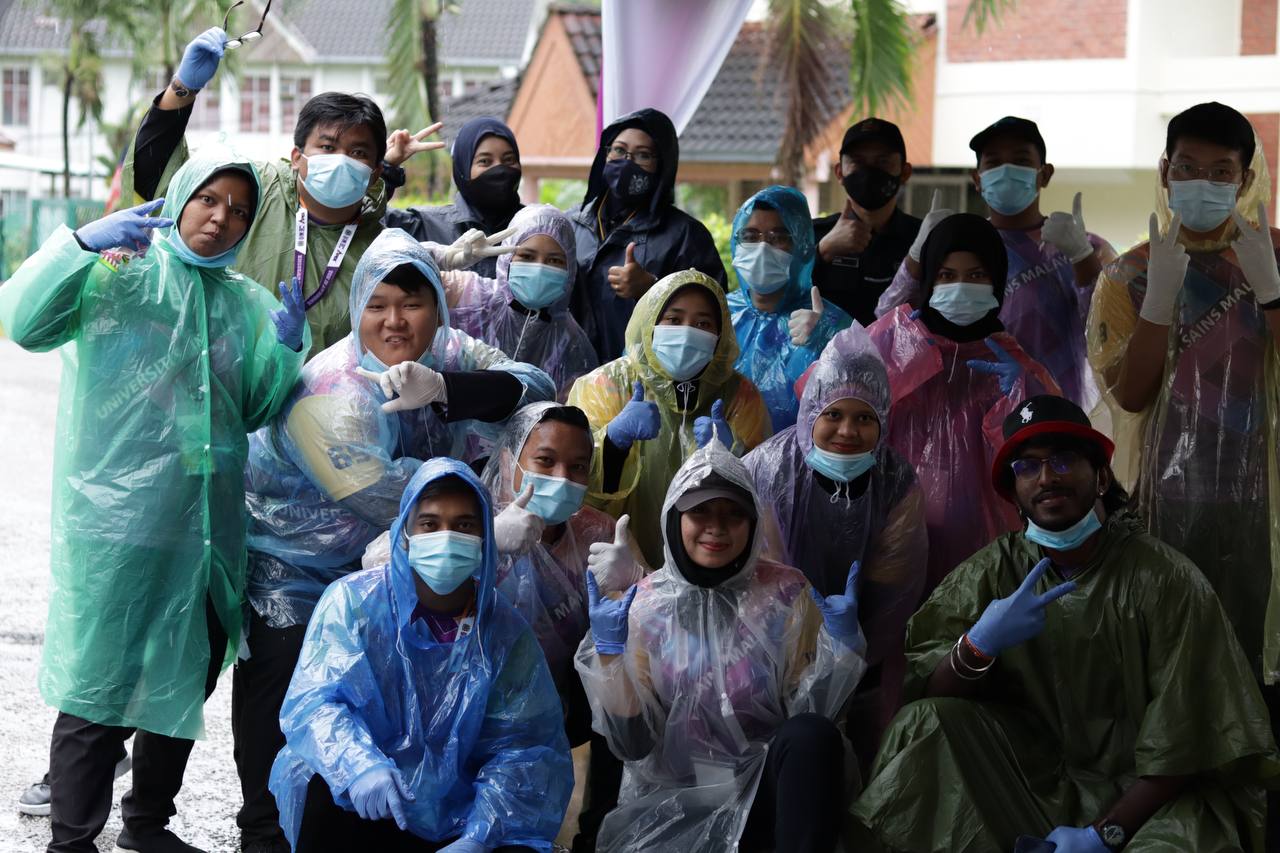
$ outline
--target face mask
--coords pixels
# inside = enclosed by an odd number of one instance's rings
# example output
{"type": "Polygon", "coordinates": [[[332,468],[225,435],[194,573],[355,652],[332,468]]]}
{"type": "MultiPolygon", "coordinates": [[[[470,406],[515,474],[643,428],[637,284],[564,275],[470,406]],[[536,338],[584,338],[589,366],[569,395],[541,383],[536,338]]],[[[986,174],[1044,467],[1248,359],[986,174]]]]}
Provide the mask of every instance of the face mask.
{"type": "Polygon", "coordinates": [[[958,326],[969,326],[999,307],[992,285],[967,282],[935,285],[928,304],[950,322],[958,326]]]}
{"type": "Polygon", "coordinates": [[[538,263],[514,261],[510,264],[507,281],[514,297],[522,305],[530,309],[539,310],[551,305],[564,295],[568,274],[567,270],[538,263]]]}
{"type": "Polygon", "coordinates": [[[447,595],[455,590],[466,580],[475,574],[481,562],[483,540],[477,536],[450,531],[441,531],[410,536],[407,559],[414,570],[432,591],[440,595],[447,595]]]}
{"type": "Polygon", "coordinates": [[[523,174],[520,169],[505,165],[496,165],[487,169],[478,176],[470,180],[464,195],[469,202],[479,209],[489,211],[504,211],[513,210],[520,205],[517,189],[523,174]]]}
{"type": "Polygon", "coordinates": [[[1044,547],[1060,551],[1067,551],[1075,549],[1102,527],[1102,523],[1097,514],[1096,509],[1091,509],[1085,516],[1072,526],[1062,531],[1051,531],[1043,529],[1028,519],[1026,532],[1026,538],[1044,547]]]}
{"type": "Polygon", "coordinates": [[[172,252],[189,265],[204,268],[216,268],[228,266],[234,262],[239,250],[239,244],[215,256],[205,257],[198,254],[189,248],[182,239],[175,223],[164,239],[172,252]]]}
{"type": "Polygon", "coordinates": [[[865,210],[871,211],[880,209],[890,202],[897,194],[901,185],[901,178],[872,166],[859,166],[842,178],[841,183],[847,195],[858,205],[865,210]]]}
{"type": "Polygon", "coordinates": [[[517,466],[522,475],[521,490],[529,486],[533,486],[533,493],[527,505],[528,510],[550,524],[559,524],[565,521],[582,506],[588,487],[563,478],[529,472],[517,466]]]}
{"type": "Polygon", "coordinates": [[[806,464],[816,472],[836,482],[846,483],[856,479],[875,465],[874,453],[870,451],[856,454],[841,454],[823,450],[815,444],[805,457],[806,464]]]}
{"type": "Polygon", "coordinates": [[[1181,215],[1181,224],[1192,231],[1203,232],[1212,231],[1226,221],[1235,207],[1239,185],[1232,183],[1223,183],[1198,179],[1193,180],[1169,182],[1169,207],[1181,215]]]}
{"type": "Polygon", "coordinates": [[[763,240],[757,243],[739,243],[734,253],[733,266],[743,281],[751,291],[762,294],[771,294],[781,289],[789,282],[792,254],[776,248],[763,240]]]}
{"type": "Polygon", "coordinates": [[[653,331],[652,348],[662,368],[675,380],[684,381],[697,376],[710,361],[718,343],[718,335],[689,326],[678,325],[657,325],[653,331]]]}
{"type": "Polygon", "coordinates": [[[1038,194],[1038,178],[1039,170],[1034,168],[1006,164],[980,173],[981,195],[988,205],[997,212],[1004,215],[1014,215],[1027,209],[1035,200],[1038,194]]]}
{"type": "Polygon", "coordinates": [[[317,154],[304,156],[309,166],[303,183],[308,193],[316,202],[329,208],[342,208],[354,204],[362,198],[368,188],[372,171],[371,167],[342,154],[317,154]]]}
{"type": "Polygon", "coordinates": [[[626,206],[633,207],[644,201],[652,192],[656,183],[657,176],[646,171],[630,160],[624,158],[606,162],[603,171],[605,181],[612,195],[626,206]]]}

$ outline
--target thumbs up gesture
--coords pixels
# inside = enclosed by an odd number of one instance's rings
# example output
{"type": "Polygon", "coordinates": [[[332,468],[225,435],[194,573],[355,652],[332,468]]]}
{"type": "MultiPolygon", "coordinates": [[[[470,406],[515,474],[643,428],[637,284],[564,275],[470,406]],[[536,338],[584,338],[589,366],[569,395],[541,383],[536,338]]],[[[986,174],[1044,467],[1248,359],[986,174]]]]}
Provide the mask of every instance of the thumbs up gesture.
{"type": "Polygon", "coordinates": [[[941,221],[954,214],[954,210],[941,207],[940,195],[939,190],[935,189],[931,201],[930,209],[923,219],[915,240],[909,250],[909,256],[914,262],[920,263],[922,249],[930,232],[941,221]]]}
{"type": "Polygon", "coordinates": [[[844,593],[824,596],[810,586],[810,593],[823,616],[824,625],[831,637],[861,654],[867,646],[859,624],[858,615],[857,587],[860,570],[860,561],[855,561],[850,568],[844,593]]]}
{"type": "Polygon", "coordinates": [[[633,382],[633,397],[607,426],[606,432],[609,439],[619,449],[628,450],[636,440],[650,440],[658,436],[661,426],[660,414],[656,403],[644,400],[644,388],[640,379],[633,382]]]}
{"type": "Polygon", "coordinates": [[[811,309],[799,309],[791,313],[788,323],[788,328],[792,344],[796,346],[806,346],[814,330],[821,320],[824,310],[824,302],[818,289],[815,285],[811,290],[811,309]]]}
{"type": "Polygon", "coordinates": [[[498,514],[494,519],[494,534],[497,547],[501,554],[516,554],[525,552],[539,541],[545,529],[545,523],[543,519],[526,508],[533,494],[533,484],[527,484],[521,494],[498,514]]]}
{"type": "Polygon", "coordinates": [[[618,298],[637,299],[645,293],[657,279],[643,268],[635,259],[635,243],[631,242],[626,246],[623,266],[611,266],[608,271],[608,282],[618,298]]]}
{"type": "Polygon", "coordinates": [[[615,601],[602,596],[594,576],[588,573],[586,580],[589,605],[588,614],[595,648],[599,655],[617,655],[623,653],[628,633],[628,622],[629,610],[639,588],[633,584],[622,599],[615,601]]]}
{"type": "Polygon", "coordinates": [[[1053,245],[1074,264],[1084,260],[1092,254],[1094,249],[1088,238],[1082,214],[1082,193],[1077,192],[1074,197],[1072,213],[1054,212],[1049,215],[1041,229],[1041,236],[1044,241],[1053,245]]]}
{"type": "Polygon", "coordinates": [[[712,405],[710,416],[700,416],[695,419],[694,426],[694,435],[698,448],[703,447],[714,437],[727,448],[733,445],[734,439],[730,425],[724,417],[724,411],[725,405],[723,399],[717,399],[712,405]]]}
{"type": "Polygon", "coordinates": [[[590,544],[587,560],[588,572],[605,592],[615,592],[620,591],[638,582],[643,574],[642,568],[634,558],[628,534],[629,516],[625,514],[618,519],[612,542],[595,542],[590,544]]]}

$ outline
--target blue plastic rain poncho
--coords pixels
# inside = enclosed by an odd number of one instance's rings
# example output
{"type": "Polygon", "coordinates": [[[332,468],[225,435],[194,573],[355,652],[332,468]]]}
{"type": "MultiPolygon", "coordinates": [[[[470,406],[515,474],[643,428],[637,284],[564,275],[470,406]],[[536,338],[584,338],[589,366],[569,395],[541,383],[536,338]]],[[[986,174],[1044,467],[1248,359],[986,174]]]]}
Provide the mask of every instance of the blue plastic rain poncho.
{"type": "Polygon", "coordinates": [[[852,318],[843,310],[824,298],[822,318],[804,346],[793,345],[787,323],[794,310],[811,308],[812,273],[817,249],[807,199],[793,187],[771,186],[755,194],[742,205],[734,219],[730,250],[736,253],[739,243],[738,236],[757,206],[768,206],[779,213],[792,239],[789,282],[775,295],[781,298],[769,311],[757,308],[752,299],[752,283],[740,272],[738,278],[740,286],[727,297],[740,352],[735,368],[757,386],[769,410],[775,433],[795,424],[798,404],[794,384],[818,356],[834,334],[852,323],[852,318]]]}
{"type": "Polygon", "coordinates": [[[535,638],[525,622],[495,589],[496,553],[488,493],[466,465],[453,459],[432,459],[420,468],[406,487],[392,532],[391,562],[339,579],[328,588],[315,610],[279,719],[287,741],[273,765],[270,786],[281,812],[281,824],[291,842],[297,839],[309,781],[317,772],[325,779],[338,806],[353,809],[346,789],[364,772],[379,765],[398,769],[416,799],[403,804],[411,833],[436,842],[461,836],[491,848],[518,844],[548,851],[564,816],[573,786],[573,770],[562,721],[561,704],[535,638]],[[420,495],[430,483],[452,474],[474,487],[486,522],[473,628],[451,643],[439,644],[423,620],[412,617],[418,601],[406,540],[420,495]]]}
{"type": "Polygon", "coordinates": [[[508,273],[514,255],[508,253],[497,257],[496,278],[488,278],[470,270],[448,271],[443,274],[455,327],[500,349],[513,358],[540,367],[551,376],[557,387],[557,399],[564,400],[576,378],[595,368],[599,362],[585,332],[568,311],[568,298],[574,286],[577,264],[572,224],[565,215],[551,205],[538,205],[524,208],[512,218],[509,226],[517,230],[502,242],[502,246],[517,246],[536,235],[546,235],[558,244],[566,256],[568,276],[563,294],[551,305],[541,311],[531,311],[514,301],[508,282],[508,273]]]}
{"type": "MultiPolygon", "coordinates": [[[[469,460],[476,457],[471,441],[478,435],[495,435],[500,426],[466,420],[450,423],[432,406],[386,414],[380,408],[386,399],[376,383],[357,374],[356,368],[369,360],[359,334],[360,318],[376,286],[396,266],[413,262],[434,285],[438,306],[446,305],[440,275],[430,253],[402,231],[390,228],[377,237],[359,261],[349,296],[353,332],[306,364],[299,384],[278,418],[253,436],[245,475],[247,505],[250,515],[250,566],[248,596],[252,606],[272,628],[304,624],[327,584],[357,568],[367,545],[392,525],[404,487],[425,458],[448,455],[469,460]]],[[[453,317],[443,306],[436,335],[419,362],[443,372],[493,369],[509,372],[525,386],[524,403],[552,397],[550,379],[538,369],[509,360],[498,350],[450,326],[453,317]]]]}
{"type": "MultiPolygon", "coordinates": [[[[15,343],[35,352],[61,348],[64,364],[53,491],[52,585],[40,684],[45,701],[63,711],[103,725],[127,726],[181,738],[202,737],[204,692],[209,656],[205,601],[210,598],[234,649],[238,641],[245,572],[244,472],[248,433],[266,423],[288,397],[310,345],[309,332],[297,354],[278,342],[269,311],[280,306],[261,285],[224,267],[194,267],[178,259],[166,236],[117,271],[80,247],[70,229],[60,228],[0,289],[0,324],[15,343]]],[[[257,182],[249,162],[221,154],[193,157],[174,175],[161,216],[178,218],[191,196],[217,171],[235,167],[257,182]]]]}
{"type": "MultiPolygon", "coordinates": [[[[584,504],[564,525],[563,533],[554,544],[537,543],[524,553],[517,555],[499,554],[497,566],[497,584],[500,591],[531,626],[545,655],[554,680],[562,694],[574,679],[573,656],[589,626],[585,577],[589,545],[596,542],[613,542],[615,520],[605,513],[584,504]]],[[[513,485],[517,461],[531,433],[554,403],[536,403],[524,407],[512,416],[483,473],[482,479],[493,499],[497,513],[515,499],[513,485]]]]}
{"type": "MultiPolygon", "coordinates": [[[[605,818],[597,842],[601,851],[687,851],[693,853],[734,850],[746,822],[773,734],[791,716],[811,711],[834,719],[856,686],[866,666],[859,654],[829,636],[800,571],[762,558],[764,543],[758,523],[749,546],[750,554],[737,574],[711,588],[686,581],[665,541],[663,567],[640,582],[630,613],[625,653],[602,662],[588,634],[575,659],[593,711],[593,726],[627,764],[618,807],[605,818]]],[[[751,493],[760,519],[765,506],[756,495],[744,465],[715,440],[689,458],[675,475],[661,508],[662,519],[675,512],[675,501],[714,475],[751,493]]]]}

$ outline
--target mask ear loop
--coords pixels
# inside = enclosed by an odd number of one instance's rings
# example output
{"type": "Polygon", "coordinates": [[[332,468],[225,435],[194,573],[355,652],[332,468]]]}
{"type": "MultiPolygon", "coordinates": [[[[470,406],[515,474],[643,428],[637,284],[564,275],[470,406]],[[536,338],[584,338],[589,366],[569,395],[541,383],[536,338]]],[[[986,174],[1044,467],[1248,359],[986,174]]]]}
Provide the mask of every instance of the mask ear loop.
{"type": "Polygon", "coordinates": [[[675,390],[682,395],[681,410],[681,430],[682,434],[687,425],[687,410],[689,395],[693,389],[693,384],[688,382],[677,382],[675,385],[675,390]]]}
{"type": "Polygon", "coordinates": [[[521,346],[526,332],[537,313],[528,313],[525,317],[514,351],[511,354],[511,358],[518,361],[521,346]]]}

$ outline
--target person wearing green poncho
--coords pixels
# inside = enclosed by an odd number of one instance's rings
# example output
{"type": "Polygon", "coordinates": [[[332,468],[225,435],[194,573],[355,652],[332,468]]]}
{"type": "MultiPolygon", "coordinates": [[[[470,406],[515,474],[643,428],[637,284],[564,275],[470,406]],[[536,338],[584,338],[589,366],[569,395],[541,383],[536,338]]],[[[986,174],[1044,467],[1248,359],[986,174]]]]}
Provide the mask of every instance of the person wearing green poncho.
{"type": "Polygon", "coordinates": [[[110,812],[112,772],[124,740],[134,732],[134,787],[121,803],[125,826],[116,850],[194,851],[166,829],[193,740],[203,734],[202,705],[238,644],[245,579],[244,469],[250,433],[271,420],[288,397],[311,343],[299,285],[281,286],[286,306],[282,311],[263,286],[229,269],[258,209],[260,190],[252,164],[238,157],[196,156],[176,173],[159,219],[147,217],[161,201],[110,215],[75,232],[61,227],[0,289],[0,324],[14,341],[31,352],[61,348],[64,364],[55,467],[50,608],[39,684],[44,699],[59,710],[51,747],[52,852],[90,851],[110,812]],[[140,252],[127,262],[99,253],[114,246],[140,252]],[[165,235],[150,245],[150,227],[165,235]]]}
{"type": "Polygon", "coordinates": [[[992,466],[996,491],[1019,507],[1027,529],[1003,535],[955,569],[909,622],[907,692],[921,698],[902,709],[885,735],[867,787],[851,809],[856,820],[890,850],[959,853],[1013,850],[1022,837],[1052,841],[1059,853],[1190,850],[1204,853],[1263,849],[1264,783],[1280,775],[1280,765],[1263,701],[1240,645],[1209,583],[1187,558],[1145,532],[1110,469],[1112,446],[1073,402],[1047,395],[1027,400],[1004,420],[1004,443],[992,466]]]}

